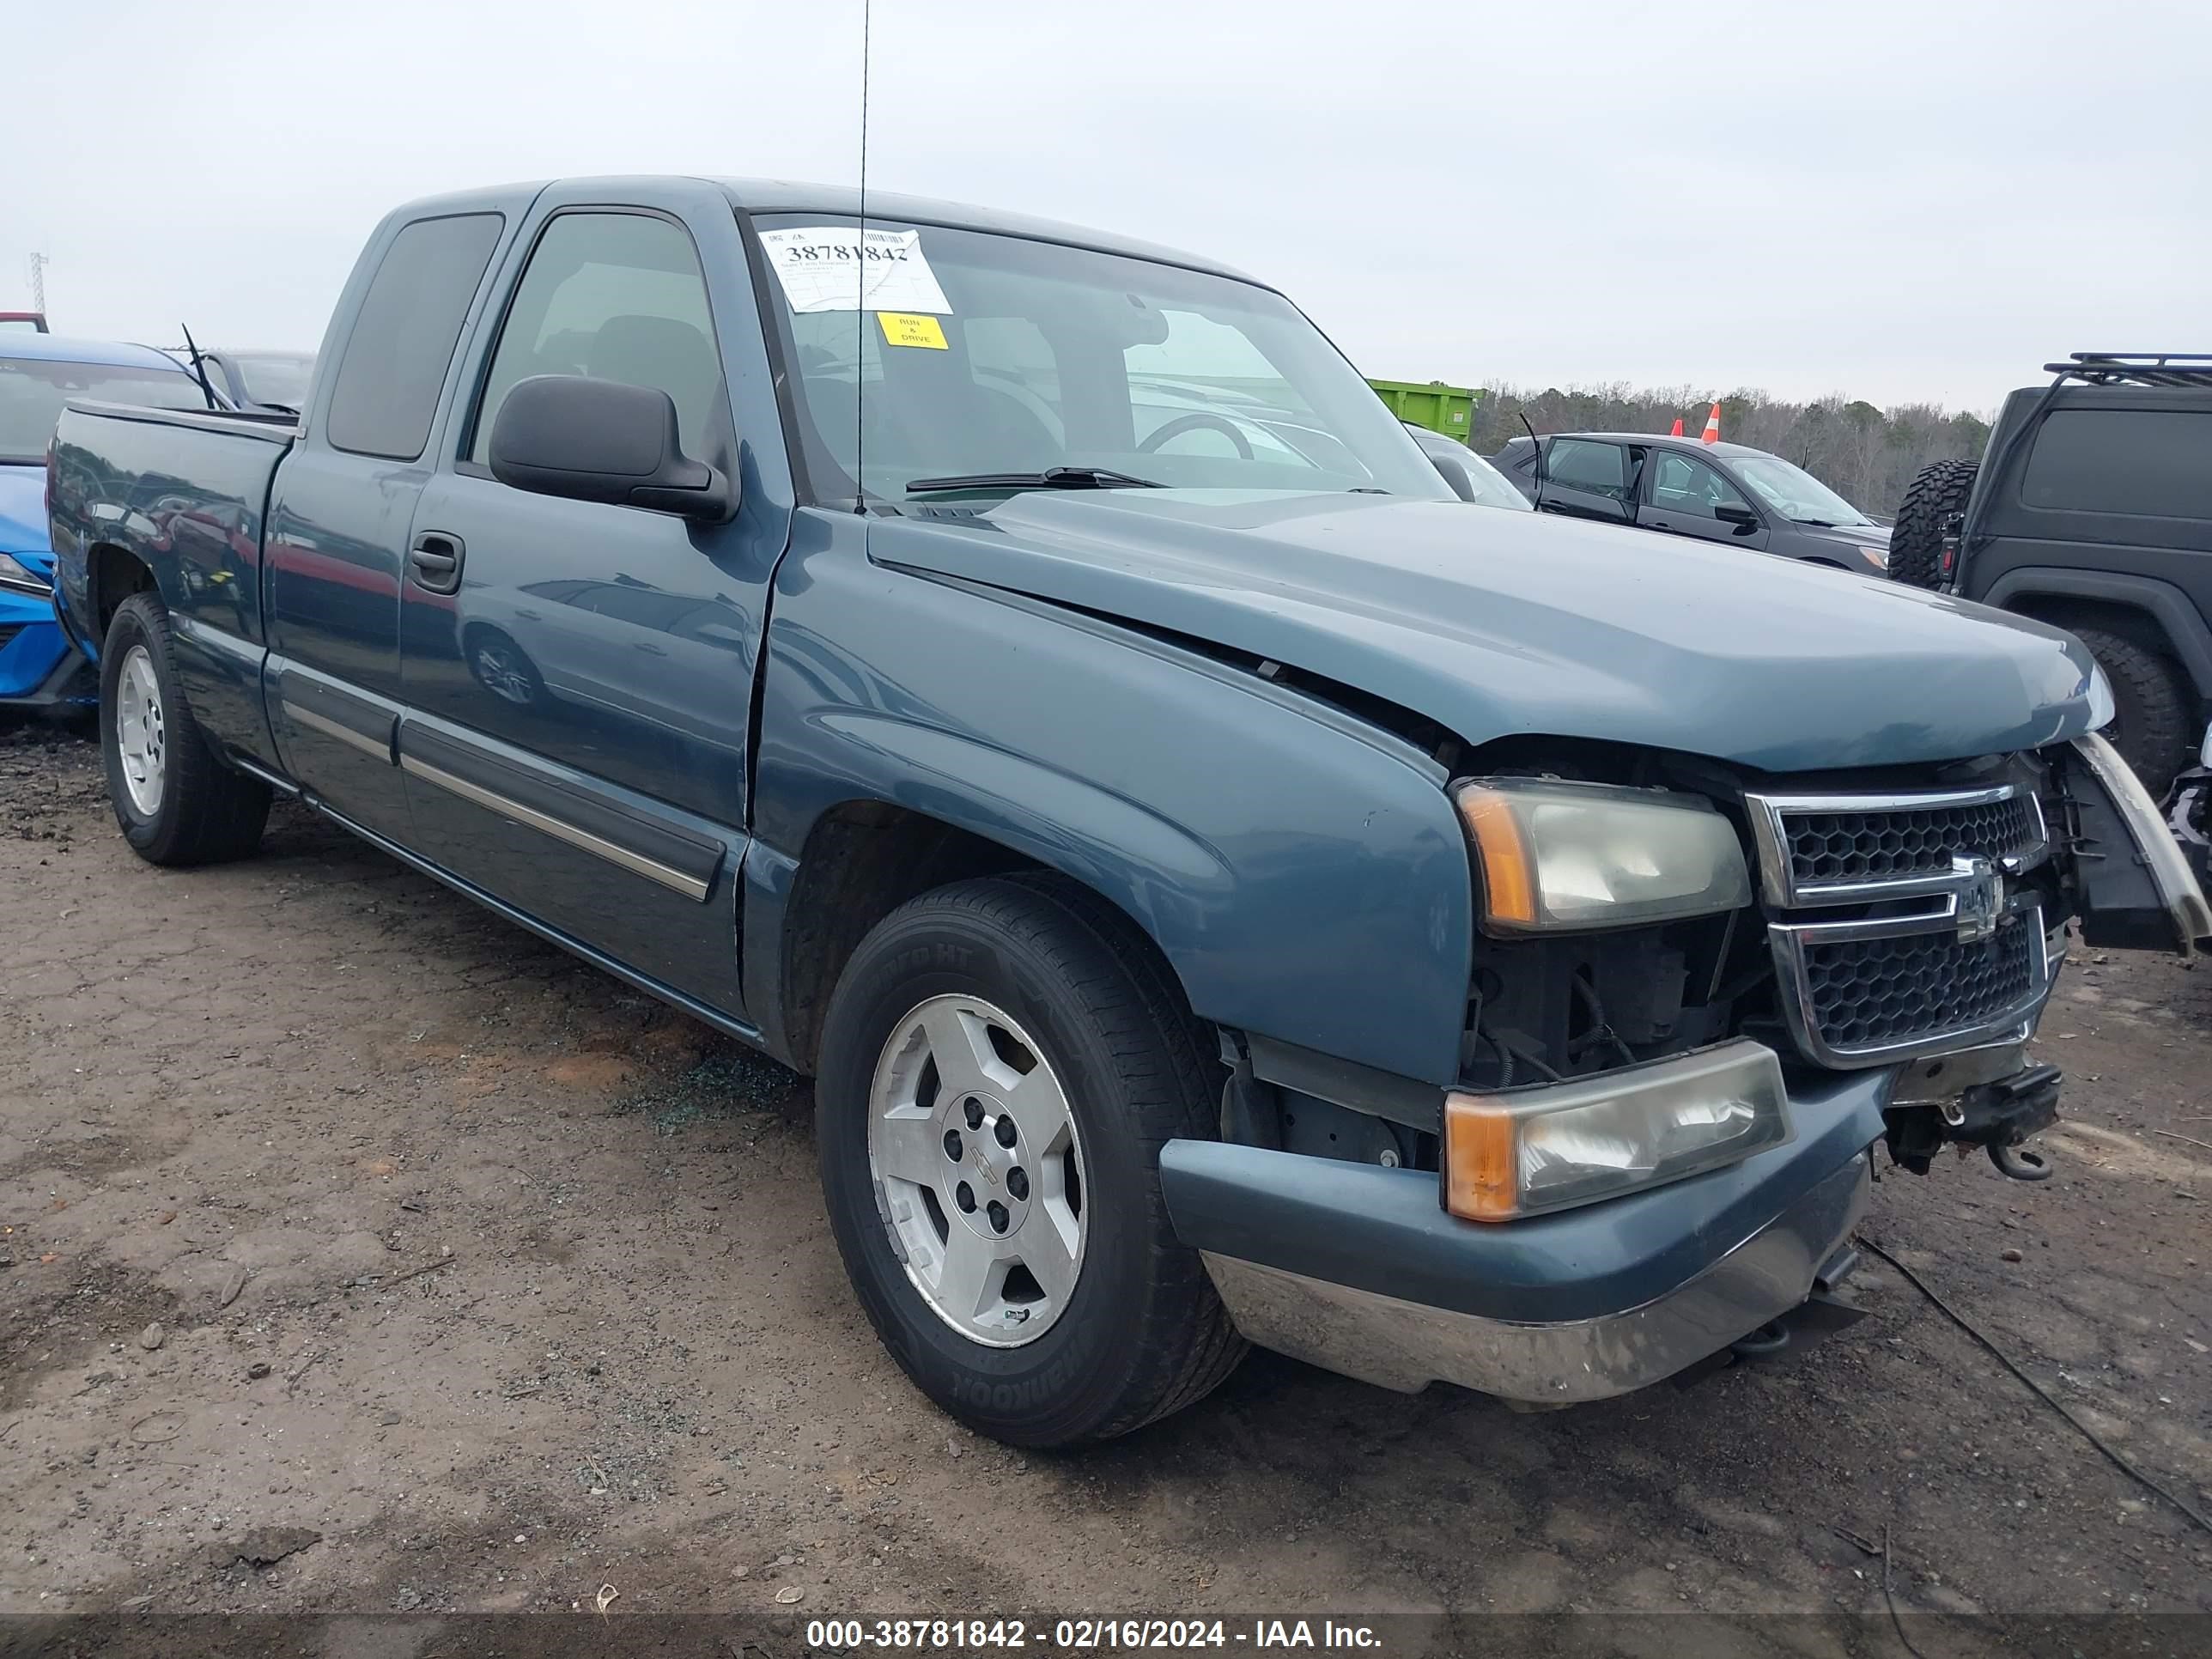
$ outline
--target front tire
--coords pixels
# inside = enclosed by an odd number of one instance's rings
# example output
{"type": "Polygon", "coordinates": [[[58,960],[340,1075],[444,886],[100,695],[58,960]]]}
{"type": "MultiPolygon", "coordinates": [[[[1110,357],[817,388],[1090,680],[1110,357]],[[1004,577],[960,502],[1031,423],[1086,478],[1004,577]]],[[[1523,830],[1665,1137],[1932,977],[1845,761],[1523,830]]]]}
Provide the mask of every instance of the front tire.
{"type": "Polygon", "coordinates": [[[940,1406],[982,1433],[1018,1446],[1063,1447],[1113,1437],[1194,1402],[1227,1376],[1244,1351],[1195,1254],[1176,1241],[1159,1186],[1158,1151],[1167,1139],[1212,1135],[1217,1085],[1181,991],[1146,939],[1095,896],[1055,876],[969,880],[924,895],[896,911],[862,941],[841,978],[826,1018],[817,1095],[817,1148],[828,1211],[848,1271],[876,1332],[913,1382],[940,1406]]]}
{"type": "Polygon", "coordinates": [[[184,696],[173,659],[173,637],[167,610],[155,593],[137,592],[124,601],[112,619],[101,651],[101,697],[99,722],[106,779],[112,809],[125,839],[141,857],[160,866],[190,866],[242,858],[259,846],[270,803],[269,786],[223,765],[196,725],[184,696]]]}

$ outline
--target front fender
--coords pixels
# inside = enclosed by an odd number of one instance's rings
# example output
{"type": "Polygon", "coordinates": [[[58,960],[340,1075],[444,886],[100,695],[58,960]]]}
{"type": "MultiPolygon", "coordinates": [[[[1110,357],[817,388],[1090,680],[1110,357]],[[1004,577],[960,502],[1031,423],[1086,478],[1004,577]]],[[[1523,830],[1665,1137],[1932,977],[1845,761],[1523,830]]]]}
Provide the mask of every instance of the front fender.
{"type": "MultiPolygon", "coordinates": [[[[1396,739],[1229,666],[1052,605],[870,565],[854,523],[811,519],[780,572],[763,672],[755,830],[763,871],[789,871],[822,814],[857,799],[885,802],[958,826],[1083,882],[1133,917],[1165,955],[1200,1017],[1439,1086],[1456,1076],[1473,928],[1469,858],[1439,769],[1396,739]]],[[[746,931],[780,913],[771,892],[746,931]]]]}

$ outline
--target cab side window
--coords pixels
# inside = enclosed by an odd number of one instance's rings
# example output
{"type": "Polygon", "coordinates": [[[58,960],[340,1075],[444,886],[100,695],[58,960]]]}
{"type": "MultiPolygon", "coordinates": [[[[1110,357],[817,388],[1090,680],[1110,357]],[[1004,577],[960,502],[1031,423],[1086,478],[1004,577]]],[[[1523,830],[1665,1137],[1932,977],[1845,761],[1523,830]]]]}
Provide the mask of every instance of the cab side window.
{"type": "Polygon", "coordinates": [[[338,363],[325,422],[325,435],[333,447],[353,453],[409,461],[421,457],[467,312],[503,227],[500,216],[479,213],[418,221],[401,228],[386,251],[364,295],[338,363]]]}
{"type": "Polygon", "coordinates": [[[550,220],[521,276],[494,352],[472,434],[469,459],[483,463],[499,407],[516,383],[538,374],[580,375],[661,390],[675,403],[683,449],[695,458],[707,453],[713,433],[726,421],[726,403],[703,274],[689,234],[668,220],[635,212],[574,212],[550,220]]]}
{"type": "Polygon", "coordinates": [[[1572,439],[1552,440],[1546,453],[1545,482],[1562,489],[1602,495],[1626,504],[1632,492],[1627,451],[1620,445],[1572,439]]]}
{"type": "Polygon", "coordinates": [[[1658,456],[1652,477],[1651,503],[1654,507],[1689,517],[1717,518],[1717,507],[1728,507],[1749,510],[1749,504],[1716,469],[1693,458],[1669,452],[1658,456]]]}

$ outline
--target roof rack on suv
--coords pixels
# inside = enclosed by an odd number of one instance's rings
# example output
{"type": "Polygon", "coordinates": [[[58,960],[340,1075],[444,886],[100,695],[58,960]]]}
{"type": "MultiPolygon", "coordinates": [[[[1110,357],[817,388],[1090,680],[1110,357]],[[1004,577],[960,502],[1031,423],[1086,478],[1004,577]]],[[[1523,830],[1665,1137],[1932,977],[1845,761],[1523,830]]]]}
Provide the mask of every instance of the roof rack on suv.
{"type": "Polygon", "coordinates": [[[2044,371],[2066,380],[2076,380],[2096,385],[2133,385],[2170,387],[2212,387],[2212,354],[2134,354],[2075,352],[2064,362],[2046,364],[2044,371]]]}

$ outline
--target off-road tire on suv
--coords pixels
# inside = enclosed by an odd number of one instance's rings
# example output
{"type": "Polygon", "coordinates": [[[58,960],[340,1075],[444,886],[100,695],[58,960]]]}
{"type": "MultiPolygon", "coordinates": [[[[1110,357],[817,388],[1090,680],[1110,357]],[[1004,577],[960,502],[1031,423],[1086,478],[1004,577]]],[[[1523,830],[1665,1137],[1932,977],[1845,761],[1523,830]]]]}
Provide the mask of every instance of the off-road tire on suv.
{"type": "Polygon", "coordinates": [[[1892,531],[1887,570],[1890,579],[1931,590],[1942,586],[1947,574],[1942,568],[1942,544],[1947,521],[1964,511],[1972,495],[1980,463],[1960,459],[1935,461],[1921,469],[1906,491],[1892,531]]]}
{"type": "Polygon", "coordinates": [[[2094,656],[2112,685],[2117,714],[2106,735],[2154,799],[2163,795],[2176,775],[2191,757],[2197,732],[2192,730],[2192,702],[2177,665],[2163,654],[2128,638],[2091,626],[2071,629],[2094,656]]]}
{"type": "Polygon", "coordinates": [[[126,841],[141,857],[159,866],[191,866],[234,860],[252,854],[260,843],[271,800],[270,787],[219,762],[191,716],[175,668],[173,631],[166,608],[156,593],[139,592],[123,601],[111,621],[101,650],[101,691],[99,726],[108,790],[115,816],[126,841]],[[160,763],[150,805],[137,800],[125,774],[122,725],[126,701],[143,708],[147,702],[143,678],[126,700],[123,681],[142,664],[150,672],[153,710],[161,726],[160,763]]]}
{"type": "MultiPolygon", "coordinates": [[[[829,1214],[848,1272],[878,1335],[918,1387],[952,1415],[1000,1441],[1041,1448],[1109,1439],[1193,1403],[1223,1381],[1245,1351],[1196,1254],[1176,1240],[1162,1194],[1158,1156],[1169,1139],[1215,1135],[1220,1079],[1204,1036],[1164,960],[1127,919],[1077,884],[1054,875],[968,879],[922,895],[896,911],[864,938],[841,977],[825,1021],[817,1093],[817,1152],[829,1214]],[[1072,1290],[1040,1334],[1017,1346],[991,1346],[959,1330],[908,1269],[907,1248],[896,1244],[891,1206],[917,1199],[923,1188],[875,1180],[870,1128],[886,1078],[896,1074],[900,1030],[939,998],[1001,1010],[1024,1030],[1061,1087],[1081,1154],[1082,1253],[1072,1290]]],[[[934,1197],[921,1207],[947,1245],[965,1218],[934,1197]]],[[[945,1188],[969,1172],[948,1152],[945,1188]]],[[[961,1139],[957,1116],[939,1125],[948,1146],[961,1139]]],[[[984,1191],[1030,1188],[1010,1175],[984,1191]]],[[[897,1210],[911,1228],[915,1208],[897,1210]]]]}

